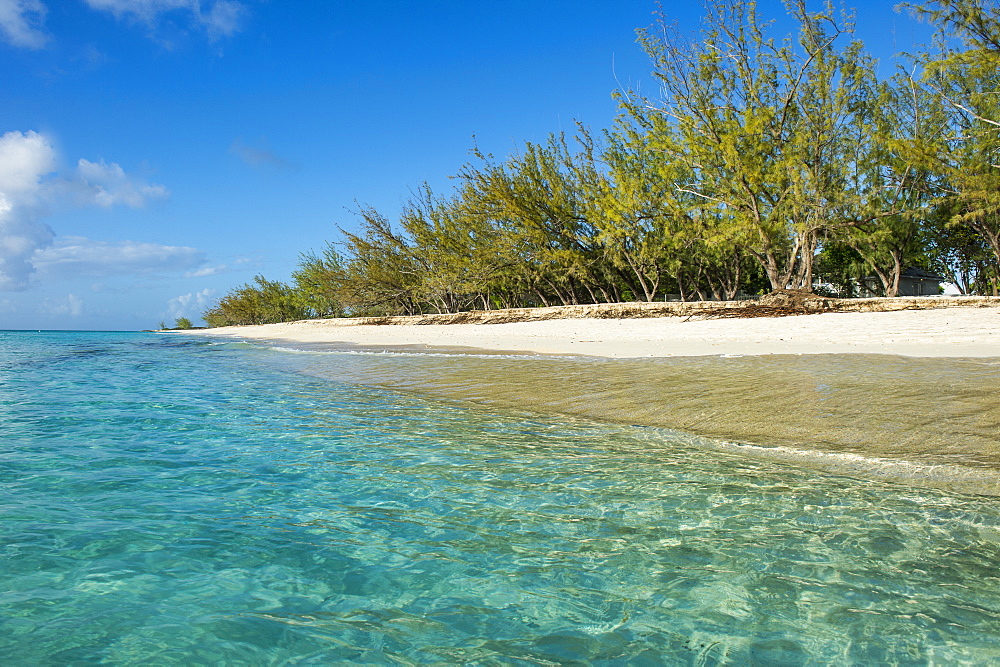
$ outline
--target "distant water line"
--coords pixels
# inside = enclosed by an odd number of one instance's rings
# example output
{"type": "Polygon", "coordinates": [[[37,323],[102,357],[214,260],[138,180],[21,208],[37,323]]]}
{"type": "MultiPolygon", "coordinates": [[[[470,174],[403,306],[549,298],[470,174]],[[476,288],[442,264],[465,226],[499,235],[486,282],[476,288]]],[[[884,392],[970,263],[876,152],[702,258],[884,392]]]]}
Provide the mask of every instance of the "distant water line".
{"type": "Polygon", "coordinates": [[[508,408],[368,386],[384,370],[417,387],[425,376],[468,376],[468,360],[286,353],[232,342],[122,334],[20,334],[0,336],[0,664],[368,663],[987,664],[1000,659],[1000,506],[998,499],[822,473],[711,447],[714,440],[668,429],[619,424],[545,411],[508,408]]]}

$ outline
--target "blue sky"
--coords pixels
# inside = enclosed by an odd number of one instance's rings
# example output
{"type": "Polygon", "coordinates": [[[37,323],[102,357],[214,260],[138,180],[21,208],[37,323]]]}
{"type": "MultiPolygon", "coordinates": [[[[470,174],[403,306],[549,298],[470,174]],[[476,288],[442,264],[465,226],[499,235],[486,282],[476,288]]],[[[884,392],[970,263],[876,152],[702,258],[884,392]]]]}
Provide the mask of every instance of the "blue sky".
{"type": "MultiPolygon", "coordinates": [[[[556,130],[572,131],[576,119],[596,128],[610,125],[617,111],[610,94],[617,88],[637,85],[651,92],[648,61],[635,42],[635,29],[651,24],[656,4],[650,0],[0,0],[0,287],[0,329],[142,329],[186,315],[194,321],[216,298],[260,272],[273,279],[287,279],[301,253],[337,239],[337,227],[353,229],[355,201],[393,215],[423,180],[442,191],[467,159],[473,143],[501,157],[556,130]]],[[[927,39],[928,28],[892,10],[893,3],[876,1],[858,9],[858,34],[887,64],[893,53],[927,39]]],[[[699,3],[664,0],[663,9],[683,30],[697,29],[699,3]]],[[[782,17],[780,2],[760,2],[762,13],[782,17]]]]}

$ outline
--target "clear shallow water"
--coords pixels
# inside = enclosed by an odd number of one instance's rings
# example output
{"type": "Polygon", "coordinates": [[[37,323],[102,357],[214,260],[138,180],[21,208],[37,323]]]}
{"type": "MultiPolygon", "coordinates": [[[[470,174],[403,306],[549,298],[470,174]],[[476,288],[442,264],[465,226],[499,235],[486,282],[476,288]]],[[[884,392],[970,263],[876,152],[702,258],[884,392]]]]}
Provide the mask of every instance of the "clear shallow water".
{"type": "Polygon", "coordinates": [[[138,334],[0,333],[0,663],[9,664],[240,662],[263,664],[353,662],[607,663],[670,664],[987,663],[1000,659],[1000,509],[996,500],[827,475],[709,449],[696,437],[659,429],[612,425],[518,411],[492,411],[289,372],[288,355],[232,343],[138,334]]]}
{"type": "Polygon", "coordinates": [[[288,352],[282,363],[290,370],[323,377],[479,403],[490,407],[517,408],[630,424],[672,428],[728,441],[743,454],[788,461],[836,473],[860,474],[903,483],[1000,497],[1000,363],[995,359],[928,359],[859,354],[673,358],[632,360],[595,358],[357,353],[320,346],[289,348],[287,344],[274,347],[288,352]]]}

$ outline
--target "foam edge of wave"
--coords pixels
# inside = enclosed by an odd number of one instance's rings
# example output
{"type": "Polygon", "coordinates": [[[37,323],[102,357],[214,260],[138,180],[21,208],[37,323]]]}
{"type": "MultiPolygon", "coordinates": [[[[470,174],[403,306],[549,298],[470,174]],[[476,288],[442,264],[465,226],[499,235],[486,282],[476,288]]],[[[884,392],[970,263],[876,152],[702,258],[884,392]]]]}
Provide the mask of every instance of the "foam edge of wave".
{"type": "Polygon", "coordinates": [[[983,496],[1000,497],[1000,471],[958,465],[925,463],[906,460],[866,456],[854,453],[803,449],[781,445],[769,446],[744,442],[706,439],[702,446],[761,459],[765,459],[822,470],[828,473],[839,474],[857,478],[912,485],[915,481],[922,487],[929,486],[954,492],[983,496]]]}

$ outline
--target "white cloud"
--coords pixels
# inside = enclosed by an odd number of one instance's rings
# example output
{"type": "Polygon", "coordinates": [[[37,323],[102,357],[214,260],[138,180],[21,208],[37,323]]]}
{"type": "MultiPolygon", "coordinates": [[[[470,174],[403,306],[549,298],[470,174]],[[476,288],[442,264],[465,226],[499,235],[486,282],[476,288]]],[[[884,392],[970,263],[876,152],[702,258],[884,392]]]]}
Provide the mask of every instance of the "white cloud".
{"type": "Polygon", "coordinates": [[[200,318],[202,313],[206,310],[212,302],[215,291],[207,288],[198,292],[190,293],[169,299],[168,305],[167,318],[174,319],[181,317],[196,318],[200,318]]]}
{"type": "Polygon", "coordinates": [[[77,169],[80,183],[94,203],[103,207],[110,207],[116,204],[123,204],[133,208],[138,208],[144,205],[147,200],[166,197],[169,193],[163,185],[146,184],[128,176],[118,163],[93,162],[80,158],[77,169]]]}
{"type": "Polygon", "coordinates": [[[33,131],[23,132],[11,131],[0,136],[0,191],[8,196],[22,196],[37,190],[43,178],[55,170],[56,158],[55,150],[45,136],[33,131]]]}
{"type": "Polygon", "coordinates": [[[11,45],[18,47],[33,49],[42,48],[48,40],[48,36],[42,31],[46,9],[40,0],[0,0],[0,36],[11,45]]]}
{"type": "Polygon", "coordinates": [[[14,131],[0,135],[0,290],[24,290],[34,269],[30,259],[37,250],[51,244],[54,234],[50,227],[40,221],[45,212],[42,207],[45,187],[43,181],[55,168],[55,150],[44,136],[34,132],[21,133],[14,131]]]}
{"type": "Polygon", "coordinates": [[[189,15],[194,24],[203,28],[211,38],[228,36],[239,30],[247,11],[243,4],[234,0],[220,0],[210,3],[199,0],[86,0],[87,4],[94,9],[111,13],[117,17],[140,22],[153,29],[164,14],[173,13],[189,15]]]}
{"type": "Polygon", "coordinates": [[[205,262],[204,254],[195,248],[182,246],[172,246],[132,241],[111,242],[95,241],[83,237],[67,236],[58,238],[51,246],[38,250],[31,259],[40,273],[52,276],[90,276],[135,275],[180,272],[193,269],[205,262]]]}
{"type": "Polygon", "coordinates": [[[219,274],[228,268],[226,264],[203,268],[185,273],[184,278],[199,278],[219,274]]]}
{"type": "Polygon", "coordinates": [[[211,36],[228,36],[239,30],[246,13],[246,9],[241,3],[230,0],[217,0],[212,6],[208,13],[200,15],[201,21],[207,28],[211,36]]]}
{"type": "Polygon", "coordinates": [[[84,313],[84,303],[82,299],[76,295],[69,293],[66,297],[59,299],[46,299],[39,305],[38,312],[50,315],[60,315],[79,316],[84,313]]]}
{"type": "Polygon", "coordinates": [[[22,290],[27,288],[38,267],[53,273],[72,271],[88,275],[107,275],[125,273],[149,273],[168,270],[192,270],[204,264],[204,257],[195,249],[125,241],[117,244],[100,244],[85,239],[68,237],[54,247],[55,232],[43,221],[53,207],[70,205],[125,206],[140,207],[150,200],[165,197],[169,194],[165,186],[145,183],[128,175],[119,164],[79,159],[75,173],[63,176],[56,173],[57,154],[49,138],[37,132],[10,131],[0,136],[0,291],[22,290]]]}

